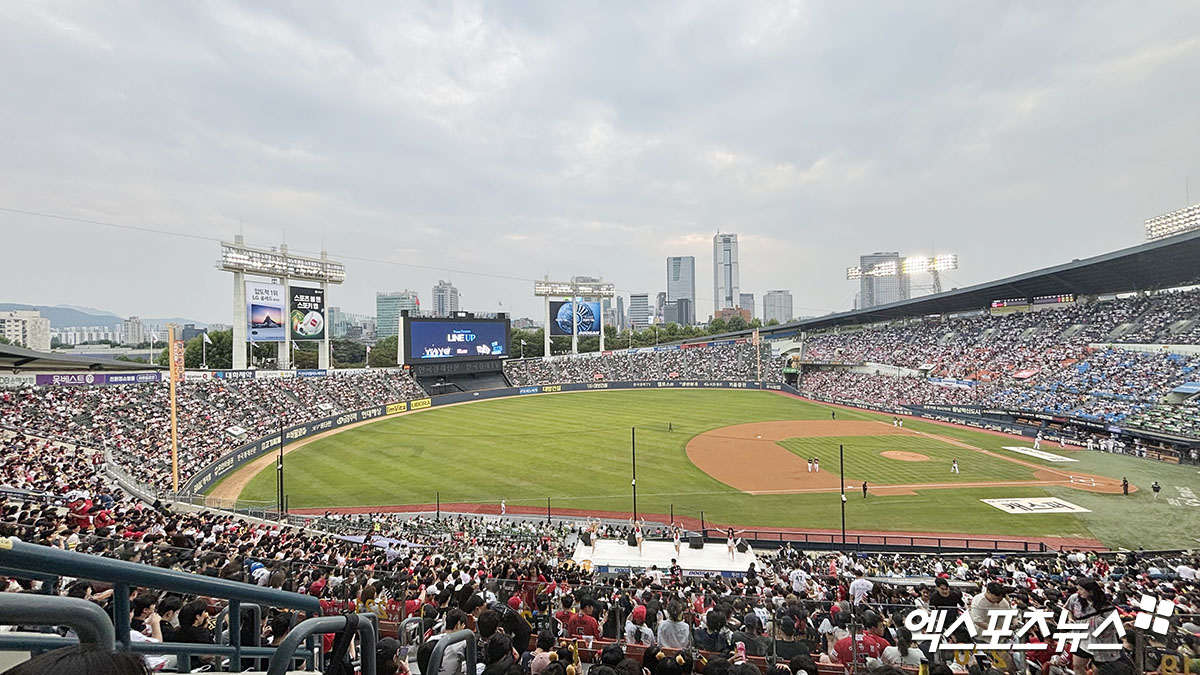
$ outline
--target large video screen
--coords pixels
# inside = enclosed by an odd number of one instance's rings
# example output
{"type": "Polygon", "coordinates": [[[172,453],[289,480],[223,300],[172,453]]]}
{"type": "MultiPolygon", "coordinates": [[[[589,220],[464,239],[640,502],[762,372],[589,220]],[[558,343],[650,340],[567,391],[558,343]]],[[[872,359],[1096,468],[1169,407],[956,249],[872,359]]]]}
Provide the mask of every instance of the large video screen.
{"type": "Polygon", "coordinates": [[[411,364],[453,360],[457,361],[497,359],[508,356],[509,320],[459,319],[407,319],[405,323],[406,363],[411,364]]]}
{"type": "Polygon", "coordinates": [[[550,304],[551,336],[571,336],[573,332],[572,316],[574,308],[574,319],[577,323],[576,334],[580,336],[598,336],[601,330],[602,320],[600,302],[596,301],[580,301],[576,303],[569,301],[552,301],[550,304]]]}

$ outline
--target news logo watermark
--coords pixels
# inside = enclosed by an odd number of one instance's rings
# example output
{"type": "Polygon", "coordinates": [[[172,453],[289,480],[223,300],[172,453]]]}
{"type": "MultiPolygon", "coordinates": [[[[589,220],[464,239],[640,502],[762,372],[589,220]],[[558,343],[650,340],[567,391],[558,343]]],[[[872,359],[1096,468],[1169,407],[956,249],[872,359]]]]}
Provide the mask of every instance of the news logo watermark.
{"type": "Polygon", "coordinates": [[[913,634],[914,641],[930,643],[932,651],[978,650],[1019,651],[1045,649],[1052,639],[1057,646],[1057,652],[1062,653],[1068,645],[1072,653],[1081,649],[1104,651],[1122,649],[1121,640],[1126,633],[1119,613],[1114,609],[1092,628],[1090,622],[1078,622],[1064,609],[1056,616],[1052,611],[1037,609],[1022,610],[1012,609],[996,609],[987,611],[987,626],[981,630],[972,619],[969,611],[958,614],[951,610],[943,609],[930,610],[918,609],[905,616],[904,624],[913,634]],[[1037,636],[1046,642],[1030,642],[1029,638],[1037,636]],[[958,641],[964,633],[970,641],[958,641]],[[1111,640],[1115,637],[1116,641],[1099,642],[1104,639],[1111,640]]]}

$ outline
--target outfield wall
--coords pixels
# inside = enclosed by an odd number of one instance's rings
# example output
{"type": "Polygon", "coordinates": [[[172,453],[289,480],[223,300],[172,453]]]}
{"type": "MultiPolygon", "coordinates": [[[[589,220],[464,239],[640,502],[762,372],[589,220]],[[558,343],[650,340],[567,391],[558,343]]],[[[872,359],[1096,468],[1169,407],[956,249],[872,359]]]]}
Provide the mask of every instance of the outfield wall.
{"type": "MultiPolygon", "coordinates": [[[[285,444],[314,434],[326,432],[361,422],[407,412],[466,402],[539,394],[581,391],[650,389],[725,389],[779,391],[798,395],[797,391],[789,385],[771,382],[750,381],[680,380],[659,380],[654,381],[569,383],[549,385],[536,385],[440,395],[370,407],[284,428],[282,435],[285,444]]],[[[181,486],[180,495],[200,494],[210,489],[224,477],[252,461],[279,448],[282,434],[274,433],[248,443],[222,456],[193,475],[181,486]]]]}

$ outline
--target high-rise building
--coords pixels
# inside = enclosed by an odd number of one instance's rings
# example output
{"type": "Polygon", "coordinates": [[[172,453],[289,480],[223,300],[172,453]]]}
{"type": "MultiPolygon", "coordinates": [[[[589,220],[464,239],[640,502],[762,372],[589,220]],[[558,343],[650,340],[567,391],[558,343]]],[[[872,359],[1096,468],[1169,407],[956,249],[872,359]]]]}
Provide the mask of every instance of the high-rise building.
{"type": "Polygon", "coordinates": [[[1147,240],[1151,241],[1195,230],[1200,229],[1200,203],[1152,218],[1144,221],[1147,240]]]}
{"type": "Polygon", "coordinates": [[[860,269],[865,270],[886,270],[894,266],[896,273],[887,275],[863,274],[860,280],[859,308],[864,309],[910,299],[910,275],[901,273],[902,260],[898,252],[877,252],[872,254],[860,256],[860,269]]]}
{"type": "Polygon", "coordinates": [[[687,299],[691,314],[676,312],[676,323],[690,325],[695,323],[695,256],[674,256],[666,258],[667,270],[667,304],[687,299]]]}
{"type": "Polygon", "coordinates": [[[627,326],[627,318],[623,296],[616,296],[616,308],[615,312],[616,324],[618,331],[623,331],[627,326]]]}
{"type": "Polygon", "coordinates": [[[716,234],[713,241],[714,279],[714,316],[722,309],[737,307],[739,300],[739,285],[738,247],[736,234],[716,234]]]}
{"type": "Polygon", "coordinates": [[[773,319],[781,323],[785,323],[793,318],[793,299],[789,290],[773,290],[767,292],[763,297],[764,305],[762,318],[765,324],[773,319]]]}
{"type": "Polygon", "coordinates": [[[635,331],[643,330],[650,326],[651,309],[649,303],[649,296],[646,292],[639,294],[631,294],[630,299],[629,316],[630,328],[635,331]]]}
{"type": "Polygon", "coordinates": [[[675,307],[676,322],[685,325],[693,325],[695,320],[695,302],[686,298],[681,298],[671,303],[668,303],[668,307],[675,307]]]}
{"type": "Polygon", "coordinates": [[[50,320],[40,316],[40,312],[33,310],[13,310],[0,312],[0,333],[12,343],[32,350],[45,351],[50,351],[51,336],[50,320]]]}
{"type": "Polygon", "coordinates": [[[655,306],[653,317],[653,323],[660,324],[665,323],[665,319],[667,302],[667,294],[664,292],[659,292],[656,297],[655,306]]]}
{"type": "Polygon", "coordinates": [[[755,308],[755,301],[753,293],[743,293],[739,293],[739,300],[738,307],[740,308],[749,310],[751,315],[751,319],[753,319],[756,313],[755,308]]]}
{"type": "Polygon", "coordinates": [[[121,344],[128,345],[137,345],[146,340],[146,328],[138,316],[133,316],[123,321],[122,328],[122,335],[121,344]]]}
{"type": "Polygon", "coordinates": [[[451,315],[449,314],[459,311],[459,292],[457,288],[450,283],[440,280],[437,285],[433,287],[432,294],[432,307],[433,315],[442,317],[451,315]]]}
{"type": "Polygon", "coordinates": [[[407,309],[412,313],[419,312],[420,306],[418,295],[415,291],[406,290],[401,292],[376,292],[376,337],[380,339],[393,336],[398,336],[400,312],[407,309]]]}

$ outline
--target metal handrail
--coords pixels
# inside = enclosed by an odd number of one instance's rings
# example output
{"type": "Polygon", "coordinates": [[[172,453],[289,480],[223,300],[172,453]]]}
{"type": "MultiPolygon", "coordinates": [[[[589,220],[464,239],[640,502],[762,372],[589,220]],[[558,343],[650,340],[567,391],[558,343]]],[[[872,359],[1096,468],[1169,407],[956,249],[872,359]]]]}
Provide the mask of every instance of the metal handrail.
{"type": "MultiPolygon", "coordinates": [[[[267,675],[285,675],[302,641],[316,634],[336,633],[346,630],[350,625],[349,615],[311,618],[296,625],[278,646],[268,665],[267,675]]],[[[370,618],[365,614],[358,614],[357,631],[362,641],[360,646],[362,675],[376,675],[376,663],[375,656],[377,644],[377,635],[370,618]]]]}
{"type": "Polygon", "coordinates": [[[0,622],[11,625],[61,625],[74,629],[80,644],[94,645],[98,648],[111,651],[116,643],[113,625],[107,614],[96,604],[83,599],[30,594],[0,593],[0,622]]]}
{"type": "Polygon", "coordinates": [[[181,655],[198,654],[229,655],[236,661],[243,656],[269,656],[269,650],[240,645],[240,602],[247,601],[271,607],[287,608],[318,614],[321,607],[317,598],[224,579],[213,578],[26,543],[13,538],[0,538],[0,566],[17,571],[43,572],[48,569],[65,576],[106,581],[113,583],[113,617],[125,617],[130,615],[130,588],[146,587],[192,595],[222,598],[229,601],[230,646],[174,643],[154,644],[141,642],[133,644],[130,639],[131,626],[128,621],[117,619],[114,636],[120,648],[143,653],[164,653],[181,655]]]}
{"type": "MultiPolygon", "coordinates": [[[[449,647],[460,642],[466,642],[466,656],[465,673],[473,673],[477,672],[476,643],[476,637],[474,631],[463,629],[440,638],[435,645],[426,669],[428,673],[439,673],[445,650],[449,647]]],[[[521,644],[518,649],[525,650],[529,646],[521,644]]]]}

